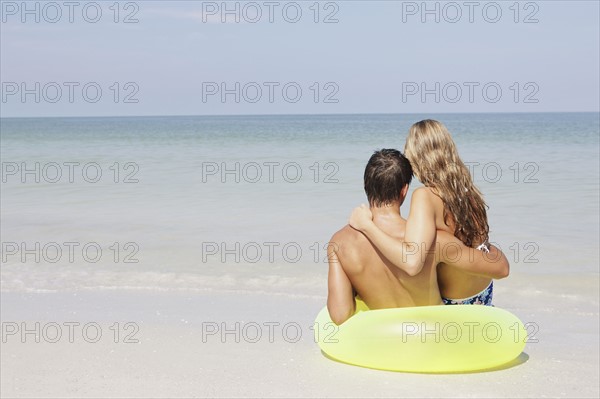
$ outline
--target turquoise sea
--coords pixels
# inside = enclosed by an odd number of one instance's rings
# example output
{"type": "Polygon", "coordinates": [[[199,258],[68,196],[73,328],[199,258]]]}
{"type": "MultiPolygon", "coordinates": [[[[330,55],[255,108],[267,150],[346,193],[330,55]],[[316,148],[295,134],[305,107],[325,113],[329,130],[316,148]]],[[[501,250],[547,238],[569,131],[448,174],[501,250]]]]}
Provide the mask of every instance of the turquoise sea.
{"type": "MultiPolygon", "coordinates": [[[[68,290],[135,289],[170,290],[244,290],[304,294],[324,294],[326,277],[325,246],[331,235],[345,224],[352,208],[366,200],[362,188],[362,171],[373,150],[383,148],[402,148],[410,124],[427,117],[440,120],[447,125],[488,204],[492,239],[509,257],[513,273],[598,275],[599,261],[599,113],[520,113],[516,114],[451,114],[141,117],[71,118],[1,118],[0,135],[2,171],[0,228],[2,245],[1,286],[3,291],[47,292],[68,290]]],[[[406,217],[408,202],[402,208],[406,217]]]]}

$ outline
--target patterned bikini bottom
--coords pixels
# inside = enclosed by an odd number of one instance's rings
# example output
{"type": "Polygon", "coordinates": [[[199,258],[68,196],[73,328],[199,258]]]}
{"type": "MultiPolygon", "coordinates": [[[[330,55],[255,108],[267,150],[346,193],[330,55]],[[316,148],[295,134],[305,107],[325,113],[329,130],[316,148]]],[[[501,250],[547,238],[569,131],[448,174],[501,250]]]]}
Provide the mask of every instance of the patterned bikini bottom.
{"type": "Polygon", "coordinates": [[[460,299],[450,299],[442,297],[442,299],[445,305],[468,305],[472,304],[479,305],[493,306],[492,304],[493,290],[493,280],[484,290],[477,294],[471,297],[460,299]]]}

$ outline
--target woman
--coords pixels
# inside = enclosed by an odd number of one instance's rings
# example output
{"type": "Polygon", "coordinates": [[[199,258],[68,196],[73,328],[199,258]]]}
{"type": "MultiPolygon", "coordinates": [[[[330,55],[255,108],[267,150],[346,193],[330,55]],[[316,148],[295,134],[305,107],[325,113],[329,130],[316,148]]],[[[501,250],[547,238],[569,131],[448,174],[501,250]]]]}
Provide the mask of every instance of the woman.
{"type": "MultiPolygon", "coordinates": [[[[416,189],[412,195],[410,213],[407,220],[405,238],[401,240],[389,236],[383,232],[373,223],[371,213],[365,205],[355,209],[351,216],[349,224],[366,235],[388,260],[396,266],[412,276],[418,274],[423,267],[427,252],[434,246],[437,231],[442,230],[454,235],[468,247],[475,248],[489,252],[488,234],[489,230],[485,203],[480,192],[474,185],[468,170],[460,158],[450,134],[442,123],[432,120],[424,120],[414,124],[410,129],[405,146],[405,154],[411,163],[415,174],[425,187],[416,189]]],[[[445,304],[478,304],[491,305],[493,288],[492,278],[502,278],[508,276],[508,267],[486,270],[468,271],[454,266],[440,265],[438,269],[438,284],[445,304]]]]}

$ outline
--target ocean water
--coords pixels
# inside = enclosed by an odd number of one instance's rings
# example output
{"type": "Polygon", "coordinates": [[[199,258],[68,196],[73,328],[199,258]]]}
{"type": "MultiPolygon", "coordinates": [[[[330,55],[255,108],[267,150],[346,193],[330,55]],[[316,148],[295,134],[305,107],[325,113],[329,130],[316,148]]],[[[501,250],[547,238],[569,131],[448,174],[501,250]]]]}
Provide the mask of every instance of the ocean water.
{"type": "MultiPolygon", "coordinates": [[[[80,118],[1,118],[0,135],[2,170],[0,228],[2,245],[1,284],[2,291],[51,292],[65,290],[146,289],[157,290],[245,290],[302,295],[325,294],[327,265],[324,251],[331,235],[345,224],[353,207],[366,201],[362,188],[363,169],[373,150],[384,148],[403,148],[409,125],[424,118],[436,118],[447,125],[488,204],[491,240],[500,246],[510,260],[513,273],[599,275],[599,149],[600,121],[598,113],[500,114],[259,116],[80,118]]],[[[401,209],[407,217],[409,200],[401,209]]]]}

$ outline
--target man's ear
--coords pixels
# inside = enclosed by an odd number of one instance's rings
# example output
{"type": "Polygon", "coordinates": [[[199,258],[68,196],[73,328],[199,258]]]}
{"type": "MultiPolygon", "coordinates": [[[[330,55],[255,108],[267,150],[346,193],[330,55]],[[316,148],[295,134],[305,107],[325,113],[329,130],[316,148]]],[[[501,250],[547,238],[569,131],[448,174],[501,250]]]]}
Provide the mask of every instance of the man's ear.
{"type": "Polygon", "coordinates": [[[401,190],[401,195],[400,197],[401,201],[401,205],[402,205],[406,197],[408,190],[409,186],[407,183],[406,186],[405,184],[401,190]]]}

